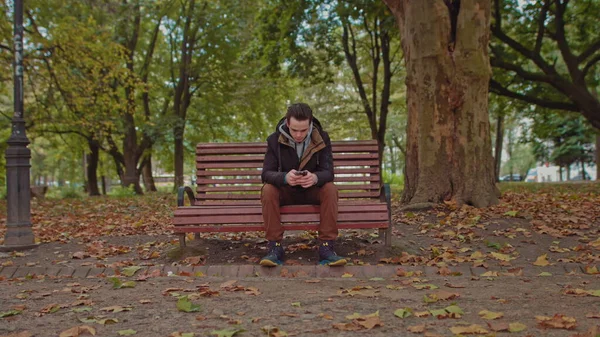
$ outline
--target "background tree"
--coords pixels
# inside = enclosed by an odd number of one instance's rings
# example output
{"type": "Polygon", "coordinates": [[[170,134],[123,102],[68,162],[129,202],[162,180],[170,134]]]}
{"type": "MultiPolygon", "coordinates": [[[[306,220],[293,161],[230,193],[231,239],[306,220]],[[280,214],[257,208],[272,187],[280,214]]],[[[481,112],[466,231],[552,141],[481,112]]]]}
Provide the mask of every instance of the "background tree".
{"type": "Polygon", "coordinates": [[[402,200],[414,206],[425,206],[451,199],[458,203],[484,207],[498,203],[499,193],[495,185],[488,110],[488,85],[491,73],[488,54],[490,3],[484,0],[454,1],[431,0],[425,1],[385,0],[396,17],[400,28],[406,64],[407,74],[408,133],[405,184],[402,200]]]}
{"type": "MultiPolygon", "coordinates": [[[[494,68],[494,75],[490,85],[492,92],[545,108],[581,113],[595,129],[600,129],[600,101],[597,93],[600,82],[599,64],[600,60],[600,38],[597,33],[600,28],[600,21],[592,18],[600,17],[600,2],[593,0],[572,1],[561,0],[527,1],[522,4],[516,0],[494,0],[494,12],[492,26],[491,63],[494,68]]],[[[600,175],[600,155],[596,161],[597,171],[600,175]]],[[[596,142],[600,147],[600,131],[596,136],[596,142]]]]}

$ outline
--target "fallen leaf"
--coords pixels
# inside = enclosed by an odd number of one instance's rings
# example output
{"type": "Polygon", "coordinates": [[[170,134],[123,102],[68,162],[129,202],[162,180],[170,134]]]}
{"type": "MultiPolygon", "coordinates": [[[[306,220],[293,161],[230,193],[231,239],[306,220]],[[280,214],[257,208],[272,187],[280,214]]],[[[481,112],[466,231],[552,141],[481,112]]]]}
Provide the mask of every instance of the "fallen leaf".
{"type": "Polygon", "coordinates": [[[425,331],[425,325],[416,325],[412,326],[408,326],[407,329],[409,332],[416,333],[421,333],[425,331]]]}
{"type": "Polygon", "coordinates": [[[486,310],[482,310],[478,313],[480,317],[484,319],[491,320],[497,319],[502,317],[505,315],[501,312],[494,312],[486,310]]]}
{"type": "Polygon", "coordinates": [[[473,325],[465,326],[455,326],[450,328],[451,332],[456,335],[465,334],[486,334],[489,332],[488,331],[479,325],[475,324],[471,324],[473,325]]]}
{"type": "Polygon", "coordinates": [[[575,318],[562,315],[563,314],[556,314],[552,317],[542,316],[535,316],[536,320],[538,321],[538,325],[543,328],[567,329],[568,330],[575,329],[577,325],[575,318]]]}
{"type": "Polygon", "coordinates": [[[129,329],[125,330],[121,330],[117,331],[118,334],[122,336],[126,336],[133,335],[137,333],[137,331],[132,329],[129,329]]]}
{"type": "Polygon", "coordinates": [[[506,331],[507,333],[509,330],[509,324],[505,322],[487,322],[488,327],[493,331],[498,332],[506,331]]]}
{"type": "Polygon", "coordinates": [[[241,329],[225,329],[221,330],[214,330],[210,332],[211,336],[224,337],[231,337],[239,333],[246,331],[247,330],[241,329]]]}
{"type": "Polygon", "coordinates": [[[188,312],[196,312],[200,310],[202,306],[193,304],[188,298],[187,296],[182,296],[178,298],[177,307],[179,311],[188,312]]]}
{"type": "Polygon", "coordinates": [[[136,266],[131,266],[129,267],[123,268],[121,271],[122,274],[129,277],[133,276],[135,273],[141,269],[142,269],[142,267],[136,266]]]}
{"type": "Polygon", "coordinates": [[[88,334],[92,335],[96,335],[96,330],[92,327],[85,325],[81,326],[77,326],[64,331],[60,333],[59,337],[75,337],[88,334]]]}
{"type": "Polygon", "coordinates": [[[509,323],[509,332],[519,332],[524,330],[528,327],[526,325],[519,322],[515,322],[513,323],[509,323]]]}
{"type": "Polygon", "coordinates": [[[550,264],[548,260],[547,259],[547,254],[542,254],[544,255],[539,256],[533,264],[533,265],[540,266],[547,266],[550,264]]]}
{"type": "Polygon", "coordinates": [[[98,310],[103,311],[111,312],[115,313],[125,311],[130,311],[131,309],[131,307],[112,306],[108,306],[110,307],[105,307],[98,310]]]}
{"type": "Polygon", "coordinates": [[[394,313],[395,316],[401,318],[406,318],[412,315],[413,310],[409,308],[405,308],[403,309],[397,309],[394,313]]]}

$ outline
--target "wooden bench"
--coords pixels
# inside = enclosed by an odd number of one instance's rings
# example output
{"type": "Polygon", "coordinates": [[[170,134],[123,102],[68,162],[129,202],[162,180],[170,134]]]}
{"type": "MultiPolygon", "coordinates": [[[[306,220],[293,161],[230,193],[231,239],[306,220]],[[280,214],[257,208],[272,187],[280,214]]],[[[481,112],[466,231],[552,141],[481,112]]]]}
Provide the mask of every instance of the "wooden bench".
{"type": "MultiPolygon", "coordinates": [[[[178,206],[174,213],[174,232],[179,236],[180,246],[185,247],[185,233],[216,232],[233,232],[264,231],[260,193],[263,184],[260,177],[267,143],[199,143],[196,148],[197,186],[195,195],[190,187],[181,187],[178,192],[178,206]],[[186,193],[189,201],[189,206],[184,205],[186,193]]],[[[378,146],[376,141],[332,141],[334,164],[335,183],[339,190],[338,229],[379,229],[379,235],[384,238],[385,245],[389,246],[391,242],[390,192],[389,185],[382,183],[379,165],[378,146]]],[[[282,223],[286,230],[316,230],[319,222],[319,205],[291,205],[281,207],[282,223]]]]}

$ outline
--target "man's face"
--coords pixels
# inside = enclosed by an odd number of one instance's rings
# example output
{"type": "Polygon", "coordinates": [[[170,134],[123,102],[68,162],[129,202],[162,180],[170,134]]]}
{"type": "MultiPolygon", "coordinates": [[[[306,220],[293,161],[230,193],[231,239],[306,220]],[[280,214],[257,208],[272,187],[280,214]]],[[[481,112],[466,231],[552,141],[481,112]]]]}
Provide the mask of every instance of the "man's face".
{"type": "Polygon", "coordinates": [[[293,117],[288,120],[286,120],[286,124],[290,131],[290,134],[297,143],[303,142],[307,135],[310,123],[310,120],[308,119],[300,121],[293,117]]]}

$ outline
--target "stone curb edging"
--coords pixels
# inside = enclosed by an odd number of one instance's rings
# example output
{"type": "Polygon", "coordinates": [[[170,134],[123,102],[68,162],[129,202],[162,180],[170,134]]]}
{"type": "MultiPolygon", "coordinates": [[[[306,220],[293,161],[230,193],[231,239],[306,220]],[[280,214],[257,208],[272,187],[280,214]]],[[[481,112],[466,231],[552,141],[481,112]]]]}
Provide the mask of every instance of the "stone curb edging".
{"type": "MultiPolygon", "coordinates": [[[[544,271],[553,275],[561,275],[572,273],[585,275],[583,265],[571,264],[567,265],[543,267],[531,267],[523,268],[521,274],[510,273],[506,270],[489,270],[479,267],[471,267],[466,265],[449,267],[450,275],[439,275],[439,267],[427,266],[367,265],[358,266],[354,265],[337,267],[302,265],[279,266],[271,268],[263,267],[256,265],[221,265],[199,266],[178,266],[164,265],[143,267],[136,273],[135,277],[147,275],[152,277],[177,275],[184,276],[205,276],[231,278],[255,277],[312,278],[336,278],[343,277],[363,279],[396,277],[399,269],[405,272],[405,276],[422,276],[426,277],[439,276],[448,278],[463,277],[482,277],[523,276],[528,277],[537,276],[544,271]]],[[[4,280],[42,276],[65,278],[81,278],[110,277],[120,273],[112,268],[82,267],[67,267],[53,266],[49,267],[35,266],[31,267],[19,266],[0,267],[0,280],[4,280]]]]}

